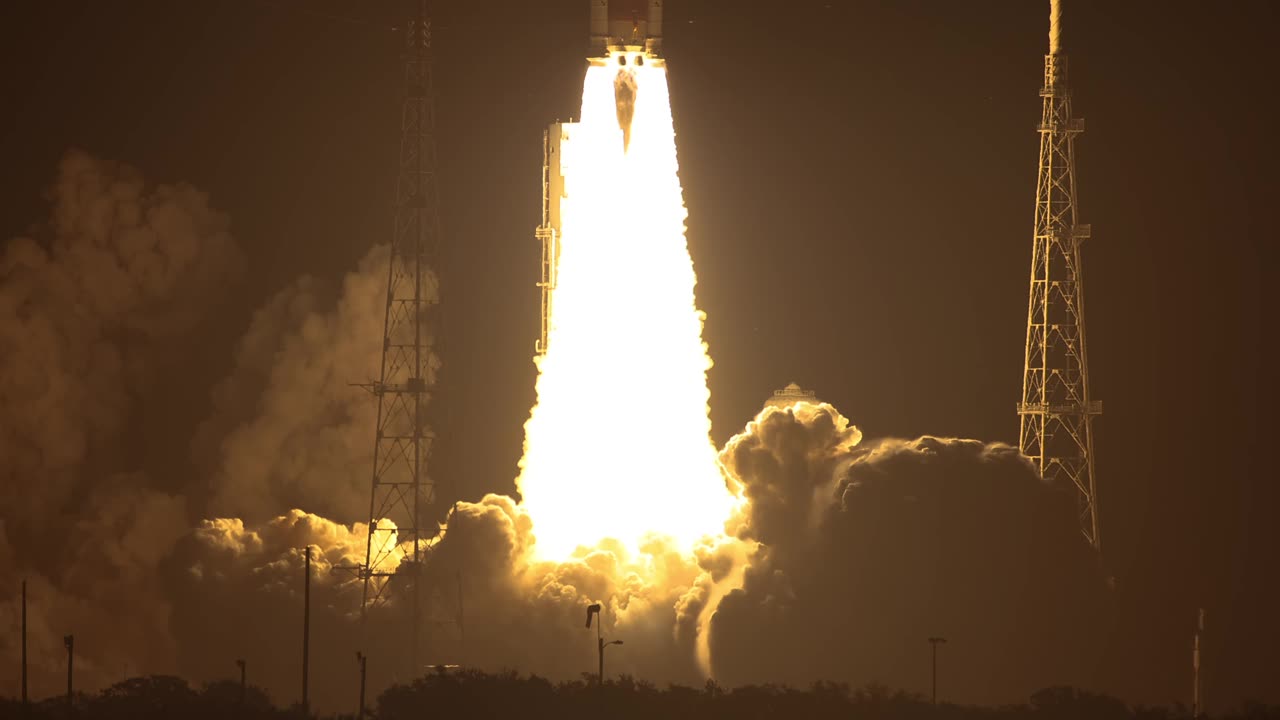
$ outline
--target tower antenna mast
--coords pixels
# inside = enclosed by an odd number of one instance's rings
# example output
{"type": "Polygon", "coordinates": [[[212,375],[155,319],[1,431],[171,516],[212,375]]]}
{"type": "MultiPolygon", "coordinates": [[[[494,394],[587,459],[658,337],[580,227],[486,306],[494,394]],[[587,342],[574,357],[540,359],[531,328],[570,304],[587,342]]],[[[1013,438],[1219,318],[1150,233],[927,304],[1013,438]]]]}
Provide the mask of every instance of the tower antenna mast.
{"type": "Polygon", "coordinates": [[[403,33],[402,54],[405,91],[401,115],[401,134],[395,202],[395,226],[390,248],[380,378],[369,386],[377,405],[366,560],[359,569],[363,582],[362,617],[385,600],[390,583],[404,586],[409,604],[411,678],[419,672],[424,590],[421,580],[423,559],[440,530],[433,517],[437,508],[437,482],[427,475],[427,461],[434,436],[428,421],[429,388],[438,365],[431,349],[437,319],[432,307],[438,303],[439,282],[434,270],[441,236],[438,207],[431,22],[427,0],[412,0],[403,33]],[[397,565],[398,549],[405,553],[397,565]]]}
{"type": "Polygon", "coordinates": [[[1091,396],[1087,360],[1081,246],[1090,235],[1090,226],[1078,223],[1074,140],[1085,129],[1083,120],[1072,116],[1071,94],[1067,84],[1067,59],[1061,48],[1062,1],[1051,0],[1049,52],[1045,57],[1042,118],[1038,127],[1040,146],[1022,395],[1017,407],[1020,418],[1020,451],[1031,459],[1046,480],[1076,488],[1078,517],[1083,535],[1095,550],[1101,549],[1094,457],[1093,418],[1102,412],[1102,403],[1091,396]]]}

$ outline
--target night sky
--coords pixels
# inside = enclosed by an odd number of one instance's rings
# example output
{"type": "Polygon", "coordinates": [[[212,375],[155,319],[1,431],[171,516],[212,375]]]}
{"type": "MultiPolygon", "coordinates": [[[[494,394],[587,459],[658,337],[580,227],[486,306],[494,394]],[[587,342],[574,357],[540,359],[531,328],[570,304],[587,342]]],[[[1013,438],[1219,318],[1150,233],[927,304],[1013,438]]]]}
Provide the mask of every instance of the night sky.
{"type": "MultiPolygon", "coordinates": [[[[713,434],[720,445],[752,418],[771,391],[795,380],[838,408],[870,437],[955,436],[1016,443],[1039,118],[1048,3],[1021,0],[745,2],[670,0],[665,41],[700,307],[707,313],[713,434]]],[[[1274,35],[1280,9],[1272,2],[1175,3],[1067,0],[1064,35],[1077,114],[1088,122],[1077,150],[1080,215],[1094,230],[1084,258],[1092,389],[1106,409],[1095,425],[1103,544],[1120,611],[1106,659],[1112,689],[1133,700],[1168,702],[1187,698],[1196,607],[1208,609],[1204,682],[1211,705],[1280,697],[1280,533],[1274,460],[1276,382],[1268,359],[1274,321],[1276,168],[1274,35]]],[[[401,86],[391,11],[355,1],[85,2],[8,2],[0,12],[0,179],[0,237],[13,238],[47,215],[45,192],[68,148],[129,163],[157,180],[188,182],[210,193],[248,257],[247,272],[207,331],[207,354],[179,378],[161,378],[190,416],[149,418],[144,464],[168,468],[156,482],[181,486],[190,426],[209,413],[209,389],[232,365],[231,347],[256,307],[300,274],[338,278],[390,233],[401,86]]],[[[538,327],[538,190],[543,126],[571,116],[579,105],[587,24],[585,2],[438,0],[436,29],[444,304],[439,471],[466,498],[512,491],[534,385],[533,346],[538,327]]],[[[627,434],[626,408],[614,408],[607,418],[627,434]]]]}

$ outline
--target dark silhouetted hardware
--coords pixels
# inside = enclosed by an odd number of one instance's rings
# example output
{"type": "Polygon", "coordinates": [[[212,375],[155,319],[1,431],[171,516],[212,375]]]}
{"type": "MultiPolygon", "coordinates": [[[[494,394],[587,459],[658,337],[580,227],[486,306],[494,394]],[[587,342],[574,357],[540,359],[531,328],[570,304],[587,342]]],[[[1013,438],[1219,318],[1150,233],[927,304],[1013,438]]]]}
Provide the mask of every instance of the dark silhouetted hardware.
{"type": "Polygon", "coordinates": [[[1193,683],[1192,716],[1193,720],[1205,714],[1201,673],[1201,649],[1202,637],[1205,627],[1205,612],[1202,607],[1198,612],[1197,627],[1194,637],[1193,652],[1193,683]]]}
{"type": "Polygon", "coordinates": [[[23,579],[21,589],[21,700],[24,707],[28,705],[28,667],[27,644],[27,582],[23,579]]]}
{"type": "Polygon", "coordinates": [[[304,591],[304,609],[302,647],[302,681],[301,706],[304,713],[309,716],[309,698],[308,694],[309,672],[309,644],[311,571],[312,547],[308,545],[305,550],[304,591]]]}
{"type": "Polygon", "coordinates": [[[602,621],[597,617],[600,615],[602,607],[600,603],[595,603],[587,606],[587,616],[586,627],[591,628],[593,617],[596,618],[598,657],[598,669],[597,680],[599,685],[603,687],[604,681],[604,660],[605,648],[611,645],[623,645],[623,640],[615,640],[607,642],[603,639],[602,630],[602,621]]]}
{"type": "Polygon", "coordinates": [[[362,720],[365,716],[366,700],[366,686],[367,656],[361,652],[357,651],[356,655],[359,666],[360,679],[359,680],[359,701],[357,715],[358,720],[362,720]]]}
{"type": "Polygon", "coordinates": [[[933,705],[937,706],[937,655],[938,645],[947,643],[946,639],[941,637],[930,637],[927,641],[931,644],[932,654],[932,680],[931,685],[932,689],[931,696],[933,705]]]}
{"type": "Polygon", "coordinates": [[[67,651],[67,672],[66,695],[68,706],[72,705],[73,699],[73,672],[74,650],[74,635],[66,635],[64,638],[64,645],[67,651]]]}

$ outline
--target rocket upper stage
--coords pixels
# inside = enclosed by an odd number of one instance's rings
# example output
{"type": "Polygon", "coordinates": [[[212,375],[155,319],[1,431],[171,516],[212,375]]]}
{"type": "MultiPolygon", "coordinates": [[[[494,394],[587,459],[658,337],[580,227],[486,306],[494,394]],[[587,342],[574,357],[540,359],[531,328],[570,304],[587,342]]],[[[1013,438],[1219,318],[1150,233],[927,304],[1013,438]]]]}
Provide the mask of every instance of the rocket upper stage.
{"type": "Polygon", "coordinates": [[[654,58],[661,54],[663,0],[591,0],[590,28],[592,57],[605,57],[612,52],[642,50],[654,58]]]}

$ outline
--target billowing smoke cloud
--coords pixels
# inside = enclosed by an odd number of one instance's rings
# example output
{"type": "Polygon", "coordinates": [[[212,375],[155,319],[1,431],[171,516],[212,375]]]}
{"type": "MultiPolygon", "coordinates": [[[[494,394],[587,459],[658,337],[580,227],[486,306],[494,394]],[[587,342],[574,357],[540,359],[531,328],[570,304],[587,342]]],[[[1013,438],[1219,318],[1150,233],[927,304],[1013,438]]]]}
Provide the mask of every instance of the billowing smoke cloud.
{"type": "MultiPolygon", "coordinates": [[[[385,249],[375,249],[336,289],[304,277],[277,294],[257,312],[233,352],[231,372],[212,389],[212,414],[186,429],[199,471],[195,477],[158,476],[144,461],[154,452],[137,423],[166,406],[153,380],[203,348],[194,342],[243,264],[224,217],[190,186],[150,186],[133,169],[74,153],[66,156],[51,194],[53,219],[28,237],[11,240],[0,257],[0,470],[0,658],[16,662],[18,579],[30,580],[32,691],[39,697],[57,692],[64,669],[61,635],[76,633],[78,685],[90,690],[130,674],[177,671],[198,682],[230,677],[237,657],[249,660],[251,681],[269,688],[278,702],[294,702],[299,687],[303,548],[313,546],[312,699],[318,707],[348,707],[354,696],[354,648],[370,654],[372,687],[407,678],[404,637],[409,586],[399,578],[363,626],[358,610],[364,584],[348,569],[364,560],[373,402],[350,382],[375,379],[385,291],[385,249]]],[[[1074,525],[1070,496],[1044,485],[1011,447],[932,437],[862,443],[862,434],[830,406],[797,405],[791,411],[765,410],[720,455],[741,506],[728,525],[732,536],[703,542],[691,556],[655,540],[634,551],[610,542],[555,564],[533,559],[538,529],[523,507],[500,495],[458,505],[422,570],[426,602],[424,663],[459,663],[491,670],[513,668],[564,679],[595,670],[595,631],[583,627],[587,603],[602,602],[606,636],[626,641],[608,652],[608,670],[659,682],[700,683],[709,669],[723,684],[829,679],[923,687],[928,635],[948,636],[950,698],[1003,701],[1050,682],[1085,682],[1076,671],[1091,655],[1089,628],[1099,609],[1097,571],[1074,525]]],[[[0,678],[0,692],[17,693],[12,673],[0,678]]]]}
{"type": "MultiPolygon", "coordinates": [[[[492,670],[514,668],[562,679],[593,671],[595,632],[582,626],[587,603],[604,602],[605,635],[627,643],[610,651],[607,670],[661,682],[701,683],[700,647],[716,679],[727,686],[749,682],[807,683],[822,679],[923,689],[927,684],[928,636],[947,636],[947,697],[978,702],[1013,701],[1054,682],[1089,685],[1105,592],[1093,556],[1076,531],[1071,495],[1045,485],[1012,447],[932,437],[862,443],[861,432],[830,406],[800,404],[787,411],[768,409],[727,445],[720,457],[746,503],[728,525],[737,536],[701,546],[692,557],[655,542],[635,554],[609,543],[562,563],[536,561],[531,551],[538,528],[520,505],[501,495],[458,505],[423,571],[431,627],[424,663],[457,663],[492,670]]],[[[226,646],[226,638],[252,638],[259,656],[273,658],[270,647],[294,648],[274,661],[295,669],[300,546],[310,543],[323,548],[325,567],[361,561],[363,528],[348,529],[296,512],[252,530],[235,521],[207,522],[180,554],[184,591],[173,593],[193,617],[174,623],[204,634],[178,638],[180,647],[226,646]],[[194,621],[238,602],[262,614],[241,625],[204,627],[194,621]]],[[[320,581],[326,644],[359,647],[400,668],[407,586],[392,591],[392,606],[371,615],[363,646],[354,628],[360,588],[337,572],[320,581]]]]}
{"type": "MultiPolygon", "coordinates": [[[[9,240],[0,256],[0,465],[0,594],[0,657],[17,660],[19,577],[29,579],[33,691],[40,693],[58,687],[63,665],[62,635],[76,633],[81,678],[118,679],[122,673],[165,666],[173,654],[165,629],[169,608],[156,589],[155,566],[186,525],[185,500],[164,490],[170,479],[149,475],[135,460],[146,439],[139,429],[166,404],[153,379],[189,354],[187,339],[206,321],[239,274],[243,262],[224,215],[211,208],[206,195],[187,185],[153,185],[130,167],[72,151],[63,158],[49,195],[52,216],[25,236],[9,240]]],[[[2,689],[16,691],[12,674],[5,675],[2,689]]]]}
{"type": "Polygon", "coordinates": [[[602,614],[605,635],[624,640],[626,646],[611,650],[608,662],[611,673],[628,673],[656,681],[695,681],[699,676],[693,657],[693,635],[676,632],[680,625],[679,608],[694,601],[697,583],[704,572],[694,559],[657,540],[643,545],[635,555],[618,543],[609,543],[566,562],[539,562],[532,559],[533,525],[523,509],[508,497],[488,495],[480,503],[462,503],[449,519],[448,533],[430,557],[430,583],[448,588],[459,581],[467,617],[465,647],[460,649],[467,664],[493,670],[520,668],[555,677],[574,677],[594,669],[596,632],[584,626],[586,605],[599,601],[606,606],[602,614]]]}
{"type": "MultiPolygon", "coordinates": [[[[705,573],[696,560],[655,541],[633,557],[619,545],[606,546],[559,564],[532,560],[532,523],[511,498],[491,495],[475,503],[460,503],[450,516],[448,535],[431,549],[422,577],[424,597],[422,665],[459,664],[495,671],[517,668],[556,678],[573,678],[595,669],[595,631],[584,627],[586,604],[604,602],[605,635],[627,643],[609,656],[609,671],[663,681],[700,682],[701,676],[694,662],[693,632],[677,632],[684,607],[699,607],[696,586],[705,573]]],[[[351,701],[353,650],[364,650],[376,669],[371,678],[371,692],[405,676],[410,586],[400,577],[389,587],[386,604],[375,607],[362,628],[359,611],[363,583],[348,569],[364,560],[367,528],[360,523],[351,528],[296,510],[253,526],[238,519],[207,520],[180,542],[163,567],[181,673],[204,682],[228,676],[237,657],[250,660],[253,680],[272,690],[277,702],[295,702],[299,685],[304,547],[314,547],[312,586],[312,701],[320,707],[343,707],[351,701]]]]}
{"type": "Polygon", "coordinates": [[[130,423],[151,394],[152,372],[218,302],[240,269],[242,256],[228,233],[226,217],[210,208],[206,195],[186,185],[148,185],[134,169],[73,151],[64,158],[52,190],[52,218],[29,237],[11,239],[0,259],[0,455],[6,459],[0,471],[0,504],[11,510],[7,531],[47,559],[54,548],[40,536],[62,530],[49,518],[70,511],[87,496],[85,490],[111,472],[132,472],[124,455],[130,423]]]}
{"type": "MultiPolygon", "coordinates": [[[[26,579],[29,604],[30,689],[37,698],[58,692],[64,681],[65,659],[62,636],[74,633],[77,646],[77,674],[81,682],[95,685],[143,672],[161,672],[172,667],[175,649],[167,631],[170,608],[155,574],[160,560],[187,528],[181,499],[124,485],[95,494],[67,529],[68,539],[60,550],[58,563],[49,569],[20,566],[12,546],[0,547],[0,591],[7,601],[0,605],[0,655],[14,666],[19,652],[20,582],[26,579]]],[[[16,678],[7,676],[4,691],[16,693],[16,678]]]]}
{"type": "Polygon", "coordinates": [[[925,689],[928,681],[928,636],[946,636],[947,697],[970,701],[1013,701],[1049,683],[1091,684],[1086,669],[1094,667],[1104,592],[1096,561],[1076,530],[1072,497],[1059,488],[1048,488],[1013,447],[976,441],[925,437],[910,441],[888,439],[857,447],[857,434],[832,407],[801,404],[789,411],[767,410],[727,446],[721,456],[751,502],[738,523],[739,536],[761,543],[745,571],[743,586],[721,602],[712,624],[711,655],[716,676],[725,682],[807,682],[817,679],[888,683],[892,687],[925,689]]]}
{"type": "Polygon", "coordinates": [[[238,519],[206,520],[180,541],[163,565],[163,579],[174,608],[170,624],[178,652],[177,669],[183,676],[205,682],[232,677],[236,673],[235,660],[245,659],[252,684],[269,689],[275,702],[288,706],[300,698],[305,548],[312,547],[311,604],[312,703],[321,707],[346,706],[350,695],[341,679],[350,678],[358,641],[361,583],[354,573],[339,570],[364,560],[366,526],[348,527],[296,510],[250,527],[238,519]]]}
{"type": "Polygon", "coordinates": [[[272,298],[256,315],[237,347],[234,371],[213,390],[215,413],[201,428],[195,445],[205,464],[217,467],[211,486],[211,512],[260,522],[290,508],[301,508],[347,524],[363,519],[367,511],[376,405],[371,395],[352,384],[374,381],[380,361],[380,342],[385,308],[387,248],[379,245],[344,279],[336,304],[331,298],[334,293],[315,280],[304,277],[272,298]]]}

